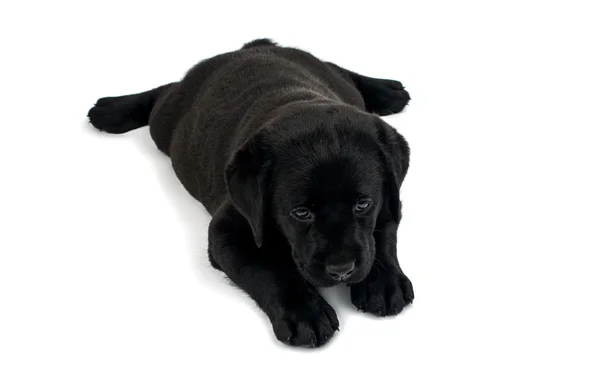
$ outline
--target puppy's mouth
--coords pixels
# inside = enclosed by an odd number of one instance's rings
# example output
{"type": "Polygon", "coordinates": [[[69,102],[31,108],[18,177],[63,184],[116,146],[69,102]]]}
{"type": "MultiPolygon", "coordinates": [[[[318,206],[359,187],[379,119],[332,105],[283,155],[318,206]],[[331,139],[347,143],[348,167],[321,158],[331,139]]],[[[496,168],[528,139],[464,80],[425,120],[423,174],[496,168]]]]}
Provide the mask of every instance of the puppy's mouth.
{"type": "Polygon", "coordinates": [[[317,287],[332,287],[341,284],[352,285],[361,282],[366,276],[369,270],[362,265],[358,265],[352,275],[344,278],[334,278],[327,273],[324,266],[318,267],[307,265],[303,263],[298,263],[297,265],[300,273],[308,282],[317,287]]]}

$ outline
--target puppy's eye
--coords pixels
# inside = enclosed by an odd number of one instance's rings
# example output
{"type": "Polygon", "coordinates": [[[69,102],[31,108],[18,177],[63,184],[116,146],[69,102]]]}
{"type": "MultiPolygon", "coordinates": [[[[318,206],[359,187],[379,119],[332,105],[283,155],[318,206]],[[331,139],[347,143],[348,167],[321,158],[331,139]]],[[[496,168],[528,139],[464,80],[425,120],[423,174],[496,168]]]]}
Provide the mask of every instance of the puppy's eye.
{"type": "Polygon", "coordinates": [[[363,199],[359,200],[355,207],[355,210],[358,212],[363,212],[367,210],[372,205],[372,201],[368,199],[363,199]]]}
{"type": "Polygon", "coordinates": [[[297,208],[292,211],[292,215],[296,218],[302,220],[307,220],[311,218],[312,218],[312,213],[306,208],[301,207],[303,208],[297,208]]]}

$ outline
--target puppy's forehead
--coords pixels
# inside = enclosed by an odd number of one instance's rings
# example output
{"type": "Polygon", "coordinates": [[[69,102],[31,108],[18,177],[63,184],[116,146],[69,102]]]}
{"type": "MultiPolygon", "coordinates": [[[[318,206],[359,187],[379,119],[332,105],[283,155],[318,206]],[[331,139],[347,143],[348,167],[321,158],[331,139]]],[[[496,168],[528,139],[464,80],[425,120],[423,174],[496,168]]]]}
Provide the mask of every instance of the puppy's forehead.
{"type": "Polygon", "coordinates": [[[362,196],[375,195],[378,187],[381,185],[381,176],[379,172],[379,166],[375,158],[369,156],[369,154],[352,154],[350,155],[332,155],[334,156],[318,162],[311,168],[305,172],[308,176],[308,184],[306,185],[305,194],[311,197],[323,197],[331,199],[346,195],[355,196],[362,196]]]}
{"type": "Polygon", "coordinates": [[[289,143],[287,147],[283,148],[278,156],[278,165],[274,183],[278,192],[285,196],[284,200],[292,202],[313,201],[325,201],[354,200],[358,196],[376,196],[380,192],[383,173],[377,150],[369,140],[360,136],[346,136],[334,138],[327,136],[312,135],[289,143]]]}

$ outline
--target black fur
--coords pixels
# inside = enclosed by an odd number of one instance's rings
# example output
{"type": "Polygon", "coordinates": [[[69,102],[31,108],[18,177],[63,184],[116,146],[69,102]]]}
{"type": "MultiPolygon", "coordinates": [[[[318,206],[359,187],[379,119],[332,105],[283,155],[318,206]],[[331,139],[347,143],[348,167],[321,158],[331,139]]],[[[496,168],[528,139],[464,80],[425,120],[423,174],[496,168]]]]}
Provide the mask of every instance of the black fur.
{"type": "Polygon", "coordinates": [[[396,254],[396,235],[401,216],[399,190],[409,166],[409,147],[404,138],[377,116],[400,112],[411,98],[398,81],[366,77],[322,61],[304,51],[279,46],[265,38],[244,44],[242,49],[206,59],[191,69],[181,81],[135,95],[100,99],[88,114],[92,124],[98,129],[111,133],[123,133],[149,123],[152,137],[160,150],[170,156],[175,173],[190,194],[204,204],[213,217],[209,229],[209,261],[253,298],[271,320],[276,338],[291,345],[313,347],[325,344],[339,327],[336,313],[317,291],[317,287],[346,283],[351,287],[351,300],[359,309],[381,316],[398,314],[414,297],[411,283],[401,270],[396,254]]]}

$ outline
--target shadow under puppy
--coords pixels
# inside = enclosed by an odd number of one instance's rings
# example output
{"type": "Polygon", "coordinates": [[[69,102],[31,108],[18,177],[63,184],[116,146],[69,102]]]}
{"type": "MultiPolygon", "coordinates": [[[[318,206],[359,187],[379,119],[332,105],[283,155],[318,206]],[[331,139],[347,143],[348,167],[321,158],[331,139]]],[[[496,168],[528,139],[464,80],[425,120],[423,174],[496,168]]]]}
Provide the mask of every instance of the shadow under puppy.
{"type": "Polygon", "coordinates": [[[149,124],[151,136],[159,149],[170,157],[174,171],[186,190],[206,207],[212,216],[209,231],[209,258],[212,265],[222,271],[254,300],[270,319],[277,339],[290,345],[312,347],[323,345],[333,336],[339,325],[335,312],[316,289],[343,283],[349,285],[353,304],[359,309],[380,316],[396,315],[414,299],[412,285],[401,269],[396,254],[396,235],[401,216],[400,187],[409,167],[409,147],[404,137],[378,117],[402,111],[410,98],[400,82],[367,77],[320,60],[305,51],[279,46],[265,38],[246,43],[243,48],[202,61],[190,70],[181,81],[138,94],[99,99],[88,115],[94,127],[109,133],[123,133],[149,124]]]}

